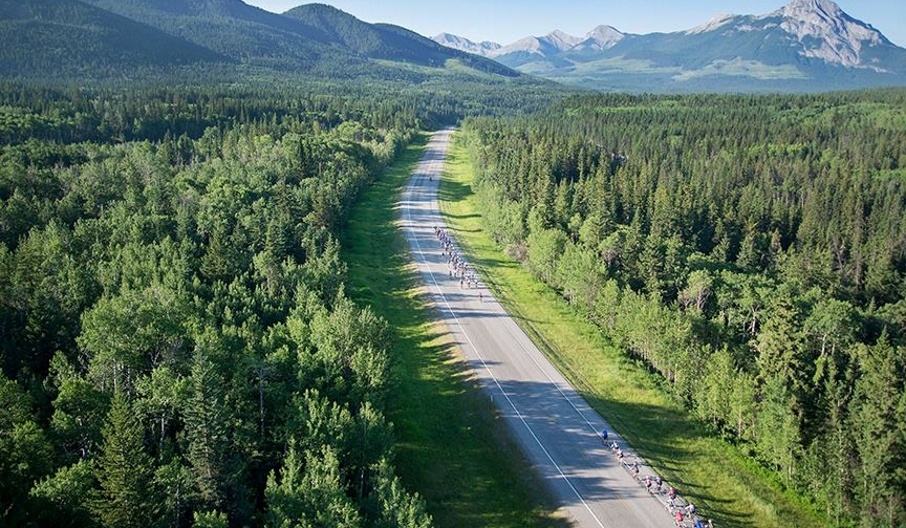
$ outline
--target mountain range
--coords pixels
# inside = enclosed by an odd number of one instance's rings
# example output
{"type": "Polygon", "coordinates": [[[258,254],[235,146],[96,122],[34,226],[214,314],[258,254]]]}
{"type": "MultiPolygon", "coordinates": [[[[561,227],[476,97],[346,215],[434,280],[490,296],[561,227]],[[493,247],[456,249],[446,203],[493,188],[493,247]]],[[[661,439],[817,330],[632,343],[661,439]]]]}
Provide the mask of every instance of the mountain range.
{"type": "Polygon", "coordinates": [[[484,82],[509,79],[536,82],[504,65],[481,56],[452,49],[397,25],[366,23],[338,9],[322,4],[303,5],[278,15],[235,0],[0,0],[0,79],[106,79],[159,78],[166,71],[172,76],[193,75],[203,80],[221,75],[225,80],[265,76],[270,78],[295,75],[318,80],[366,78],[400,81],[412,85],[441,77],[467,78],[484,82]]]}
{"type": "Polygon", "coordinates": [[[400,86],[462,87],[463,83],[550,86],[541,77],[580,87],[616,91],[677,92],[710,91],[816,91],[906,84],[906,52],[870,25],[848,15],[831,0],[797,0],[766,15],[720,15],[695,28],[671,33],[632,34],[601,24],[579,38],[559,30],[540,37],[530,36],[507,45],[475,41],[445,33],[430,39],[397,25],[368,23],[338,9],[322,4],[302,5],[278,15],[236,0],[0,0],[0,78],[63,82],[84,81],[233,82],[251,79],[285,83],[372,80],[400,86]]]}
{"type": "Polygon", "coordinates": [[[596,27],[580,38],[557,30],[541,37],[530,36],[508,45],[487,42],[476,44],[463,37],[447,34],[438,35],[434,40],[446,46],[482,55],[523,72],[574,85],[596,89],[662,92],[723,91],[815,91],[906,84],[906,49],[897,46],[871,25],[851,17],[831,0],[795,0],[778,10],[762,15],[718,15],[706,23],[688,30],[669,33],[631,34],[606,25],[596,27]]]}

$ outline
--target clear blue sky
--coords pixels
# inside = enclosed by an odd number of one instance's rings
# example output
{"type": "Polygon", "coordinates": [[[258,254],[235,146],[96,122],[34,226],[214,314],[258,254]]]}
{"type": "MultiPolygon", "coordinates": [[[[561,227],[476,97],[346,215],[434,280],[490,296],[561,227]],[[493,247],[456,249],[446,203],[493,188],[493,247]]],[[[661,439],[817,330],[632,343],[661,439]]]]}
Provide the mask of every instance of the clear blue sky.
{"type": "MultiPolygon", "coordinates": [[[[477,40],[492,40],[506,44],[528,35],[542,35],[556,28],[580,36],[598,24],[609,24],[625,32],[640,33],[683,30],[703,23],[717,13],[760,14],[774,10],[785,4],[788,0],[553,0],[317,0],[333,5],[369,22],[388,22],[400,25],[429,36],[445,31],[477,40]]],[[[854,17],[872,24],[898,45],[906,45],[906,2],[902,0],[839,0],[840,7],[854,17]]],[[[310,0],[244,0],[271,11],[281,12],[310,0]]]]}

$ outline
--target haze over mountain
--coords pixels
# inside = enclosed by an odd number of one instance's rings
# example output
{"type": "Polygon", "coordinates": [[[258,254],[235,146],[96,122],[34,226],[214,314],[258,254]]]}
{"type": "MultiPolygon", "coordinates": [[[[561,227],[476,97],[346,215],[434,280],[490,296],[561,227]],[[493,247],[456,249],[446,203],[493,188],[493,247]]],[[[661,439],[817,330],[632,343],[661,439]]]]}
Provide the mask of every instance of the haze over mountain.
{"type": "Polygon", "coordinates": [[[474,42],[466,38],[446,33],[442,33],[436,36],[431,39],[447,47],[474,54],[485,56],[491,56],[493,52],[501,48],[500,44],[488,41],[474,42]]]}
{"type": "Polygon", "coordinates": [[[100,79],[146,75],[152,78],[162,72],[185,71],[189,67],[201,80],[212,74],[229,77],[305,75],[312,79],[373,78],[417,83],[442,74],[488,80],[487,75],[503,78],[517,78],[520,74],[497,62],[479,56],[448,48],[406,29],[394,25],[366,23],[338,9],[320,4],[303,5],[278,15],[236,0],[25,0],[0,0],[0,56],[3,60],[0,76],[11,78],[45,78],[64,81],[68,77],[100,79]]]}
{"type": "Polygon", "coordinates": [[[851,17],[830,0],[795,0],[784,7],[764,15],[718,15],[706,23],[688,30],[670,33],[627,34],[609,26],[598,26],[582,38],[556,31],[541,37],[527,37],[509,45],[489,48],[484,55],[521,71],[580,86],[606,90],[659,91],[764,91],[775,90],[812,91],[906,84],[906,50],[895,45],[871,25],[851,17]]]}

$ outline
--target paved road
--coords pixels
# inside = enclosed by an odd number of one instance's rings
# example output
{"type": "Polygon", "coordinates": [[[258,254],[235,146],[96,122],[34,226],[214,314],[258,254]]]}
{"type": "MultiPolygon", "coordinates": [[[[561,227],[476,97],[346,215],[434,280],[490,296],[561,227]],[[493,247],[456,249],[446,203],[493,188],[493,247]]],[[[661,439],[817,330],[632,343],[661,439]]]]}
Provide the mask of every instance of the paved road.
{"type": "MultiPolygon", "coordinates": [[[[672,527],[674,521],[661,502],[647,493],[604,445],[600,433],[603,429],[612,430],[551,364],[518,325],[493,298],[488,289],[462,289],[458,278],[450,278],[448,265],[434,232],[434,226],[445,227],[438,209],[437,194],[441,172],[452,130],[443,130],[434,135],[402,198],[401,210],[405,234],[409,240],[414,260],[448,329],[486,391],[490,394],[531,462],[577,525],[582,528],[672,527]],[[485,299],[479,301],[479,290],[485,299]]],[[[621,440],[617,438],[628,457],[632,456],[621,440]]]]}

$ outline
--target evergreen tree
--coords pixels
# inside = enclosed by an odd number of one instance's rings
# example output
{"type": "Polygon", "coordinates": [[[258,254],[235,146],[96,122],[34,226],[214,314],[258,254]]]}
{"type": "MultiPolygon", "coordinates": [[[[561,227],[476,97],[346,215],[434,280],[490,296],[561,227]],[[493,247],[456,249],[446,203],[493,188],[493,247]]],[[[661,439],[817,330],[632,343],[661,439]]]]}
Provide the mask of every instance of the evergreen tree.
{"type": "Polygon", "coordinates": [[[782,377],[774,376],[765,381],[762,390],[762,400],[759,405],[756,426],[756,445],[761,458],[782,472],[787,483],[792,484],[796,472],[801,451],[799,425],[796,417],[792,410],[793,403],[782,377]]]}
{"type": "Polygon", "coordinates": [[[197,497],[204,509],[225,511],[228,506],[228,488],[235,477],[230,469],[229,427],[226,403],[224,381],[218,374],[213,363],[204,351],[196,350],[190,378],[191,394],[185,414],[186,431],[189,444],[187,459],[194,472],[197,497]]]}
{"type": "Polygon", "coordinates": [[[92,504],[92,509],[100,524],[106,528],[145,528],[152,525],[157,515],[157,500],[153,485],[153,471],[152,460],[145,450],[143,430],[134,415],[123,391],[115,394],[103,432],[103,441],[96,467],[96,475],[100,488],[92,504]]]}
{"type": "Polygon", "coordinates": [[[906,376],[906,363],[903,352],[890,344],[886,336],[882,337],[876,346],[863,348],[861,356],[862,375],[856,384],[852,425],[856,440],[856,448],[860,461],[857,492],[862,511],[862,526],[880,526],[894,528],[906,520],[906,442],[906,392],[903,387],[906,376]]]}

